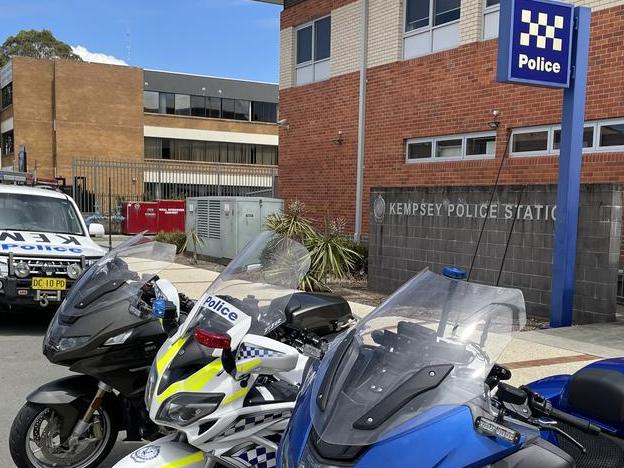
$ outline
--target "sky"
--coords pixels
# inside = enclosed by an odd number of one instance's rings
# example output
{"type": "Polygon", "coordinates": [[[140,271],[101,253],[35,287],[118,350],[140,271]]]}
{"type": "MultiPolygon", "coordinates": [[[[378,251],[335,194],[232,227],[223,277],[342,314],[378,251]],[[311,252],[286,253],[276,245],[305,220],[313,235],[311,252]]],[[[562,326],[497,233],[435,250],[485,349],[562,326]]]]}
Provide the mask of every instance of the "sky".
{"type": "Polygon", "coordinates": [[[280,6],[247,0],[0,0],[0,43],[22,29],[50,29],[57,38],[69,44],[85,60],[129,65],[152,69],[272,82],[277,82],[279,62],[279,22],[280,6]]]}

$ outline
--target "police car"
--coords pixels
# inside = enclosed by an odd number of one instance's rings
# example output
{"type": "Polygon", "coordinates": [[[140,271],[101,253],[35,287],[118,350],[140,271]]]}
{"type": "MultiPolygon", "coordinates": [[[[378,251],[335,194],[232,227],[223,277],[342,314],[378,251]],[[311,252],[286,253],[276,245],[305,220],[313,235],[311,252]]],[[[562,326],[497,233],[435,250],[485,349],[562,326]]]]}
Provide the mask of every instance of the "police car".
{"type": "Polygon", "coordinates": [[[91,224],[88,229],[74,201],[64,193],[48,188],[40,188],[16,185],[7,185],[0,183],[0,306],[12,307],[36,304],[42,307],[62,301],[68,290],[87,268],[105,254],[105,250],[92,241],[90,235],[104,233],[103,225],[91,224]]]}

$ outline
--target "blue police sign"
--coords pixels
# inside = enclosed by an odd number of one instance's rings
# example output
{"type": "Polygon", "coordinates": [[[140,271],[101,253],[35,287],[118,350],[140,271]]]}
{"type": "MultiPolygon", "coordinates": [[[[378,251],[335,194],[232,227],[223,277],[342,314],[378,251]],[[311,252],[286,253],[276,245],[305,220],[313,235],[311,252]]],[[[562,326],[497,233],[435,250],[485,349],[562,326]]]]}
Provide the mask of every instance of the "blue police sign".
{"type": "Polygon", "coordinates": [[[573,21],[574,6],[547,0],[501,0],[498,59],[497,70],[497,81],[552,87],[566,88],[570,85],[573,21]]]}

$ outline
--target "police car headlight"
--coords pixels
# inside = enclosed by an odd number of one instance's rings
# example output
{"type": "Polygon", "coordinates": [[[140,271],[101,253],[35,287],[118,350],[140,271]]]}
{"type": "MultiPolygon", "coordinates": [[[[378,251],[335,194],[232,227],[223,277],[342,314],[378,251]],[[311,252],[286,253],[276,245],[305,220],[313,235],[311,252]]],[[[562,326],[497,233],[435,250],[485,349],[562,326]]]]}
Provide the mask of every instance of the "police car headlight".
{"type": "Polygon", "coordinates": [[[14,272],[17,277],[22,279],[27,277],[29,276],[31,271],[29,266],[26,262],[22,261],[21,261],[14,265],[14,272]]]}
{"type": "Polygon", "coordinates": [[[83,271],[81,265],[74,263],[75,264],[70,264],[67,268],[67,274],[70,279],[75,280],[79,278],[83,271]]]}
{"type": "Polygon", "coordinates": [[[159,411],[156,419],[165,424],[172,424],[176,426],[186,426],[212,413],[217,409],[224,397],[224,393],[216,394],[183,393],[171,397],[165,402],[159,411]]]}

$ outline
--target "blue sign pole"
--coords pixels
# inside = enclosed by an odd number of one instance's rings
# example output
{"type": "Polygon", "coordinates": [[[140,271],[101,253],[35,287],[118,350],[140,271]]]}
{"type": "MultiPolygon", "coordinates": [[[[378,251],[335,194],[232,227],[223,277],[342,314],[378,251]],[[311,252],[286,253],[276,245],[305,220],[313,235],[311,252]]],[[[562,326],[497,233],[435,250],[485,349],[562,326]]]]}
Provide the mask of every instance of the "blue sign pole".
{"type": "Polygon", "coordinates": [[[573,317],[573,304],[575,285],[575,271],[581,173],[584,124],[590,35],[591,9],[577,6],[574,10],[574,25],[572,45],[572,74],[569,88],[564,89],[561,140],[559,164],[559,176],[557,196],[557,208],[555,228],[551,301],[551,316],[550,325],[554,327],[571,326],[573,317]]]}

